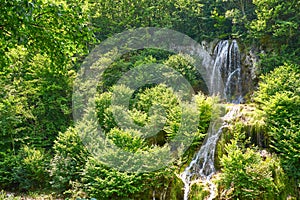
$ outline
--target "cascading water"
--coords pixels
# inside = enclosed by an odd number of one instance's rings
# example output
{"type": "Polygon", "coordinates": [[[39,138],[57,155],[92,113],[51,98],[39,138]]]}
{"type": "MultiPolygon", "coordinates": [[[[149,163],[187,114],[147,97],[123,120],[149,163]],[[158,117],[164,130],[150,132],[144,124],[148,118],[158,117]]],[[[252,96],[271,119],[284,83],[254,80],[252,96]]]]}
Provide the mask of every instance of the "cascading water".
{"type": "Polygon", "coordinates": [[[237,114],[239,110],[239,106],[235,106],[221,119],[225,122],[218,129],[218,122],[215,122],[211,127],[207,134],[207,139],[189,165],[180,176],[184,184],[184,200],[187,200],[190,191],[190,187],[195,183],[202,181],[208,184],[210,191],[210,196],[206,199],[211,200],[215,197],[215,185],[210,181],[215,171],[214,163],[215,149],[217,142],[222,132],[222,129],[228,125],[227,121],[233,118],[237,114]]]}
{"type": "MultiPolygon", "coordinates": [[[[218,43],[214,50],[215,59],[211,74],[209,87],[212,95],[217,95],[229,102],[237,104],[242,101],[241,67],[241,63],[240,54],[237,42],[234,39],[232,42],[225,40],[218,43]]],[[[207,200],[212,200],[215,196],[215,185],[211,182],[211,178],[215,172],[214,161],[215,150],[217,142],[222,132],[222,129],[228,125],[227,121],[235,116],[239,109],[239,106],[234,106],[222,119],[223,123],[221,123],[217,120],[213,122],[210,129],[207,134],[206,140],[189,165],[180,176],[180,177],[184,183],[184,200],[188,200],[188,196],[190,191],[190,187],[195,183],[201,181],[208,184],[210,189],[210,194],[207,200]]]]}
{"type": "Polygon", "coordinates": [[[215,60],[212,71],[210,79],[210,90],[212,95],[218,95],[223,98],[228,102],[236,103],[240,103],[242,100],[242,93],[241,70],[241,57],[238,45],[235,39],[231,42],[228,40],[224,40],[219,42],[216,46],[214,50],[214,54],[215,60]]]}

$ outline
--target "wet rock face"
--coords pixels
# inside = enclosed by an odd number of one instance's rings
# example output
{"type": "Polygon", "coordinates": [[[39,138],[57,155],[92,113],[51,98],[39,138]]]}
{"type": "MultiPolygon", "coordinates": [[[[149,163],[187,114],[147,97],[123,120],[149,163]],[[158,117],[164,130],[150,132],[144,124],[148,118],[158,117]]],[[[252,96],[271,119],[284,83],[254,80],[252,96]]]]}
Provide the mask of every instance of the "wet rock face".
{"type": "Polygon", "coordinates": [[[248,100],[255,89],[258,81],[257,70],[259,49],[252,47],[248,47],[236,40],[215,40],[211,42],[202,41],[199,46],[176,46],[171,47],[178,52],[186,53],[202,59],[201,63],[206,71],[203,78],[207,88],[202,85],[201,84],[197,90],[206,91],[208,87],[211,94],[215,94],[219,91],[225,91],[219,95],[227,101],[232,102],[236,101],[239,103],[243,103],[248,100]],[[220,83],[219,77],[223,79],[220,83]],[[212,80],[211,74],[215,78],[212,80]],[[218,71],[222,74],[217,74],[218,71]],[[245,98],[238,98],[243,97],[245,98]]]}
{"type": "Polygon", "coordinates": [[[242,53],[241,65],[242,67],[242,78],[243,82],[242,83],[242,87],[244,92],[243,96],[247,96],[252,94],[252,92],[256,89],[258,81],[258,70],[257,68],[259,60],[258,55],[258,51],[254,48],[252,48],[249,50],[245,48],[242,53]]]}

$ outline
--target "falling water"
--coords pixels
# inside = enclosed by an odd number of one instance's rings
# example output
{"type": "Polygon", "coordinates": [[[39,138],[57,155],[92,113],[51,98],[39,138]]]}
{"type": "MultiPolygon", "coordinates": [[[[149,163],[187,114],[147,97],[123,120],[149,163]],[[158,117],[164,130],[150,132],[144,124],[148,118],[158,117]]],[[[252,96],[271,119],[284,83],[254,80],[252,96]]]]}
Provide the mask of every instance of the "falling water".
{"type": "Polygon", "coordinates": [[[219,42],[216,46],[214,50],[214,55],[215,59],[210,79],[210,90],[212,95],[218,95],[223,98],[228,102],[236,103],[240,103],[242,100],[242,93],[241,70],[241,57],[238,45],[235,39],[231,42],[228,40],[224,40],[219,42]]]}
{"type": "MultiPolygon", "coordinates": [[[[217,95],[229,102],[237,104],[241,103],[242,99],[241,68],[240,54],[237,42],[234,39],[232,42],[225,40],[218,43],[214,50],[215,59],[211,74],[209,87],[212,95],[217,95]]],[[[215,172],[214,161],[215,151],[216,145],[224,127],[228,126],[228,120],[234,117],[238,111],[239,107],[235,105],[222,119],[222,123],[217,120],[213,122],[207,134],[206,140],[189,165],[180,176],[180,177],[184,183],[184,200],[188,200],[188,196],[190,191],[190,188],[194,183],[202,181],[204,183],[209,185],[210,193],[208,200],[212,200],[215,196],[215,185],[211,182],[211,178],[215,172]]]]}
{"type": "Polygon", "coordinates": [[[184,184],[184,200],[188,199],[190,188],[192,184],[202,181],[208,184],[210,189],[210,196],[206,199],[211,200],[215,197],[215,186],[210,180],[215,172],[214,162],[215,150],[216,145],[219,138],[222,132],[222,129],[228,126],[228,120],[232,119],[237,113],[239,109],[239,106],[235,106],[222,118],[223,124],[218,127],[219,122],[216,122],[212,125],[210,130],[208,131],[206,143],[201,146],[201,148],[191,162],[188,167],[186,167],[184,171],[181,175],[181,179],[183,180],[184,184]]]}

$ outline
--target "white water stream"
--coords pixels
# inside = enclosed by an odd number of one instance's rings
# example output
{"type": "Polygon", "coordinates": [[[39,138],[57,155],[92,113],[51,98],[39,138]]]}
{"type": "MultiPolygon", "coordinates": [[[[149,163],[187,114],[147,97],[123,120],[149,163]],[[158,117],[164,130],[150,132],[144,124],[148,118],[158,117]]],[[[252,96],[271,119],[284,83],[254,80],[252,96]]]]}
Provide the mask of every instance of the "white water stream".
{"type": "MultiPolygon", "coordinates": [[[[212,95],[217,95],[229,102],[238,104],[243,100],[242,95],[241,72],[241,58],[237,42],[235,40],[231,41],[225,40],[219,42],[214,49],[214,54],[215,58],[210,79],[210,90],[212,95]]],[[[214,165],[215,149],[220,136],[224,127],[228,126],[228,121],[236,115],[239,110],[239,106],[233,106],[231,110],[222,118],[221,124],[218,119],[213,122],[207,134],[205,141],[189,165],[180,176],[184,184],[184,200],[188,200],[191,186],[195,183],[202,182],[209,185],[210,195],[205,199],[210,200],[215,199],[215,186],[211,180],[212,177],[216,171],[214,165]]]]}
{"type": "Polygon", "coordinates": [[[222,132],[223,128],[228,126],[228,121],[234,117],[235,117],[239,110],[239,106],[233,106],[231,110],[222,118],[223,124],[218,128],[219,123],[215,122],[211,127],[207,134],[207,139],[189,165],[180,176],[184,184],[184,200],[187,200],[190,191],[190,187],[195,183],[202,181],[208,184],[210,191],[210,196],[206,199],[211,200],[215,197],[215,185],[210,181],[216,170],[215,169],[214,164],[215,148],[218,140],[222,132]]]}

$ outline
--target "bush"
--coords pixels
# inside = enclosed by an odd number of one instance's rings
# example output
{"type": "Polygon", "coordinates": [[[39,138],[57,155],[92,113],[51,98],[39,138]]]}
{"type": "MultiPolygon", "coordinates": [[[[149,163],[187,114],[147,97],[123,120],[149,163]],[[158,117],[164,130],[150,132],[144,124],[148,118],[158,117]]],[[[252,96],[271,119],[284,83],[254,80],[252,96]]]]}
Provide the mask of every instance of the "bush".
{"type": "Polygon", "coordinates": [[[259,107],[265,112],[267,124],[269,128],[268,133],[271,143],[271,148],[281,156],[282,163],[284,168],[292,178],[300,179],[300,145],[299,147],[300,139],[300,117],[299,119],[300,113],[300,66],[296,65],[286,65],[279,67],[270,73],[262,77],[262,81],[259,85],[259,89],[256,93],[255,100],[259,103],[259,107]]]}
{"type": "Polygon", "coordinates": [[[117,125],[113,117],[113,115],[110,109],[112,94],[111,92],[106,92],[101,94],[95,99],[97,112],[97,117],[100,125],[103,130],[103,131],[108,132],[114,127],[117,125]]]}
{"type": "MultiPolygon", "coordinates": [[[[83,181],[84,189],[89,197],[99,199],[122,199],[126,200],[133,199],[152,199],[154,190],[158,194],[167,193],[167,190],[173,188],[167,188],[172,184],[174,184],[174,175],[172,171],[175,170],[171,167],[161,169],[154,172],[142,173],[132,173],[119,171],[108,167],[102,164],[95,159],[91,158],[88,162],[84,170],[83,177],[83,181]]],[[[156,195],[157,199],[160,197],[156,195]]]]}
{"type": "Polygon", "coordinates": [[[217,110],[214,110],[214,104],[217,100],[210,97],[206,97],[201,93],[200,93],[193,97],[195,102],[196,107],[192,107],[182,103],[181,104],[182,107],[178,106],[175,107],[170,110],[164,129],[167,134],[169,138],[174,138],[179,133],[180,128],[185,129],[190,132],[192,127],[187,127],[185,124],[196,125],[196,129],[191,133],[193,138],[193,142],[191,146],[192,148],[199,147],[199,144],[204,138],[207,133],[210,123],[212,119],[213,115],[217,113],[217,110]],[[198,124],[194,123],[195,120],[198,120],[198,124]],[[181,127],[183,123],[186,127],[181,127]]]}
{"type": "Polygon", "coordinates": [[[36,189],[43,189],[48,187],[49,179],[48,169],[50,157],[42,150],[36,149],[32,147],[24,146],[19,151],[17,156],[18,160],[17,164],[13,169],[14,177],[15,181],[19,184],[19,190],[26,191],[36,189]]]}
{"type": "Polygon", "coordinates": [[[236,141],[232,141],[232,143],[227,145],[225,150],[227,154],[221,158],[222,174],[221,181],[224,185],[228,192],[228,196],[233,199],[262,199],[268,195],[272,194],[272,192],[275,196],[278,191],[275,185],[272,181],[272,174],[270,168],[269,163],[264,162],[260,159],[260,155],[256,153],[252,150],[248,149],[244,152],[238,147],[236,141]]]}
{"type": "Polygon", "coordinates": [[[141,137],[141,133],[138,131],[128,129],[125,131],[119,130],[121,129],[113,128],[107,135],[107,136],[117,147],[121,148],[126,151],[130,151],[134,152],[140,149],[141,150],[146,147],[147,144],[145,142],[141,137]]]}
{"type": "MultiPolygon", "coordinates": [[[[129,99],[129,106],[128,110],[123,106],[127,102],[118,102],[117,105],[111,105],[112,97],[112,92],[106,92],[99,95],[96,100],[97,110],[97,114],[100,126],[107,133],[114,128],[130,128],[138,130],[151,132],[155,131],[158,124],[164,124],[166,116],[168,118],[171,114],[171,110],[179,106],[179,101],[175,95],[172,90],[161,84],[153,87],[142,90],[138,93],[134,94],[134,98],[129,99]],[[117,115],[118,117],[118,123],[114,120],[117,115]],[[128,115],[123,114],[125,111],[128,115]],[[131,119],[133,123],[129,123],[131,119]],[[165,113],[165,118],[163,113],[165,113]],[[144,127],[148,125],[148,127],[144,127]]],[[[127,87],[122,85],[112,87],[114,94],[121,94],[121,97],[128,96],[132,97],[133,91],[127,87]]],[[[145,132],[143,132],[143,134],[148,134],[145,132]]]]}
{"type": "Polygon", "coordinates": [[[203,79],[202,81],[201,76],[200,74],[194,66],[195,62],[195,60],[191,57],[189,55],[179,54],[177,55],[173,55],[168,58],[164,63],[165,65],[174,69],[187,79],[193,88],[205,90],[204,85],[205,85],[203,79]]]}
{"type": "Polygon", "coordinates": [[[144,179],[142,175],[129,174],[125,172],[120,172],[116,170],[110,169],[101,164],[92,158],[87,164],[84,170],[84,179],[83,177],[86,192],[88,193],[90,197],[101,199],[132,199],[133,194],[144,191],[147,185],[143,184],[144,179]]]}
{"type": "Polygon", "coordinates": [[[300,127],[299,123],[295,124],[295,123],[296,122],[293,121],[289,122],[289,126],[276,128],[278,127],[272,127],[269,134],[272,138],[272,143],[271,147],[278,153],[279,153],[283,167],[289,175],[299,181],[300,175],[300,127]]]}
{"type": "Polygon", "coordinates": [[[165,84],[160,84],[156,86],[151,88],[147,88],[136,95],[136,99],[135,102],[134,107],[147,113],[149,112],[151,107],[155,105],[159,105],[164,109],[166,113],[168,113],[170,109],[174,108],[174,107],[179,105],[179,100],[172,89],[168,88],[165,84]]]}
{"type": "MultiPolygon", "coordinates": [[[[158,61],[148,53],[147,54],[147,49],[140,51],[135,51],[125,54],[119,59],[117,60],[105,70],[102,76],[102,78],[98,86],[99,91],[101,92],[105,92],[115,85],[122,76],[125,73],[135,67],[145,64],[157,63],[160,61],[158,61]]],[[[162,50],[153,50],[152,53],[159,55],[161,51],[162,50]]]]}
{"type": "Polygon", "coordinates": [[[18,164],[18,157],[11,152],[0,152],[0,188],[4,189],[17,190],[18,188],[18,183],[15,178],[14,175],[14,166],[15,168],[18,164]]]}
{"type": "Polygon", "coordinates": [[[87,160],[88,154],[87,150],[84,147],[82,143],[80,138],[77,133],[77,130],[73,128],[69,128],[65,133],[60,133],[53,147],[54,151],[54,156],[51,161],[50,168],[51,184],[53,188],[59,192],[66,191],[72,187],[72,182],[79,181],[81,180],[81,174],[87,160]]]}
{"type": "MultiPolygon", "coordinates": [[[[192,143],[192,147],[197,147],[206,134],[213,114],[217,112],[213,107],[216,101],[216,99],[206,97],[200,93],[194,97],[194,101],[196,107],[191,107],[190,104],[179,99],[174,93],[174,91],[163,84],[144,89],[140,89],[139,92],[135,93],[124,85],[113,86],[114,94],[122,94],[122,97],[129,95],[129,97],[134,97],[129,100],[129,110],[120,105],[111,105],[113,92],[106,92],[99,95],[96,100],[97,106],[97,112],[99,123],[102,128],[108,136],[113,128],[122,129],[131,129],[141,131],[140,136],[144,137],[145,141],[149,144],[162,145],[171,140],[176,143],[183,137],[178,135],[189,135],[188,138],[194,138],[194,142],[192,143]],[[193,126],[182,126],[182,124],[189,124],[193,126]],[[118,122],[117,124],[115,117],[118,116],[118,122]],[[193,124],[198,120],[198,124],[193,124]],[[176,141],[172,140],[176,137],[176,141]]],[[[124,103],[121,97],[121,105],[125,104],[124,103]]]]}
{"type": "Polygon", "coordinates": [[[249,142],[245,138],[245,134],[239,131],[241,127],[239,125],[235,131],[234,129],[234,138],[230,140],[230,143],[225,145],[225,152],[220,161],[222,172],[218,181],[219,186],[220,199],[284,199],[288,196],[285,192],[287,179],[281,167],[277,158],[271,156],[265,152],[266,155],[261,156],[260,154],[253,149],[244,147],[249,142]]]}
{"type": "Polygon", "coordinates": [[[48,171],[50,156],[42,150],[27,146],[23,146],[16,155],[11,152],[0,152],[0,186],[2,189],[21,191],[38,190],[48,188],[49,176],[48,171]]]}

